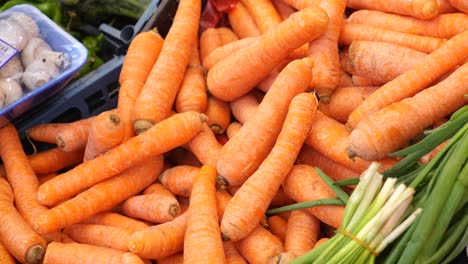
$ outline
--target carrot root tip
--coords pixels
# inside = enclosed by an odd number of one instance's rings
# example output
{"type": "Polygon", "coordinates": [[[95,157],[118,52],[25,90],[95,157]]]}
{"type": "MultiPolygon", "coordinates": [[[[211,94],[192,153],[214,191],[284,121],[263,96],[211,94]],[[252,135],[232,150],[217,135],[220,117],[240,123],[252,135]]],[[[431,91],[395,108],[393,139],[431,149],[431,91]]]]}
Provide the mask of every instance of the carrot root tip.
{"type": "Polygon", "coordinates": [[[65,150],[66,145],[65,141],[59,136],[57,136],[56,139],[56,143],[59,148],[63,150],[64,148],[65,150]]]}
{"type": "Polygon", "coordinates": [[[135,254],[139,253],[143,250],[143,246],[142,244],[137,242],[138,241],[130,240],[127,245],[128,248],[130,252],[135,253],[135,254]]]}
{"type": "Polygon", "coordinates": [[[111,122],[116,125],[120,124],[120,120],[121,121],[119,116],[116,114],[111,114],[109,117],[111,122]]]}
{"type": "Polygon", "coordinates": [[[28,249],[28,250],[26,254],[26,262],[32,264],[39,263],[42,259],[44,257],[45,251],[44,247],[40,245],[35,245],[28,249]]]}
{"type": "Polygon", "coordinates": [[[208,120],[208,116],[206,114],[200,113],[199,117],[202,123],[206,123],[208,120]]]}
{"type": "Polygon", "coordinates": [[[174,217],[178,216],[180,212],[180,206],[177,204],[172,204],[169,208],[169,214],[174,217]]]}
{"type": "Polygon", "coordinates": [[[323,95],[319,96],[319,101],[326,104],[330,103],[330,95],[323,95]]]}
{"type": "Polygon", "coordinates": [[[439,11],[437,6],[435,2],[434,2],[431,1],[424,4],[422,10],[423,14],[425,17],[430,18],[435,17],[438,13],[439,11]]]}
{"type": "Polygon", "coordinates": [[[224,241],[230,241],[230,237],[226,234],[222,232],[221,234],[223,242],[224,241]]]}
{"type": "Polygon", "coordinates": [[[216,185],[217,189],[222,191],[226,190],[229,184],[227,180],[223,177],[219,175],[217,175],[216,180],[216,185]]]}
{"type": "Polygon", "coordinates": [[[137,135],[142,133],[144,132],[153,126],[153,123],[147,120],[136,120],[134,124],[134,128],[135,132],[137,135]]]}
{"type": "Polygon", "coordinates": [[[210,128],[213,132],[215,134],[223,134],[224,132],[224,130],[220,125],[214,124],[213,123],[210,127],[210,128]]]}
{"type": "Polygon", "coordinates": [[[346,147],[346,150],[348,157],[352,159],[356,157],[357,155],[355,152],[348,147],[347,149],[346,147]]]}

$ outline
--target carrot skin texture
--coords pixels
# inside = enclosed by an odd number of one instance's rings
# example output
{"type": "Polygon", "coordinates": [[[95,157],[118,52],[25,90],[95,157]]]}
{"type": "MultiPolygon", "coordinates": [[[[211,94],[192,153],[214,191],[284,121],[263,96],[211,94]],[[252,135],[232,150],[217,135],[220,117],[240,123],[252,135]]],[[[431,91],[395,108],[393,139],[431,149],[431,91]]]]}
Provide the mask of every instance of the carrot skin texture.
{"type": "Polygon", "coordinates": [[[208,124],[204,124],[203,129],[186,144],[188,148],[197,158],[202,164],[215,166],[218,156],[222,146],[218,141],[214,133],[213,132],[213,128],[208,127],[208,124]]]}
{"type": "Polygon", "coordinates": [[[3,244],[0,243],[0,263],[9,264],[16,264],[16,260],[14,258],[7,250],[3,245],[3,244]]]}
{"type": "Polygon", "coordinates": [[[227,44],[219,47],[215,49],[208,55],[206,57],[203,62],[203,66],[204,66],[206,70],[209,70],[215,65],[222,60],[230,55],[259,41],[260,38],[256,37],[250,37],[244,38],[227,44]]]}
{"type": "Polygon", "coordinates": [[[86,224],[91,224],[100,225],[113,226],[127,229],[134,232],[150,226],[145,223],[116,213],[108,212],[102,212],[94,215],[79,223],[86,224]]]}
{"type": "Polygon", "coordinates": [[[236,247],[240,253],[248,263],[253,264],[262,264],[267,263],[275,256],[283,252],[284,252],[284,248],[279,238],[274,235],[270,232],[258,224],[257,227],[249,234],[244,238],[234,243],[236,247]]]}
{"type": "Polygon", "coordinates": [[[223,242],[225,256],[226,258],[226,263],[229,264],[247,264],[246,260],[242,257],[232,241],[225,241],[227,242],[223,242]]]}
{"type": "Polygon", "coordinates": [[[76,242],[86,244],[105,247],[112,248],[123,251],[128,251],[127,243],[128,239],[132,233],[130,230],[123,228],[111,226],[98,225],[92,224],[74,224],[63,229],[63,232],[76,242]]]}
{"type": "Polygon", "coordinates": [[[243,3],[253,18],[260,31],[262,34],[273,28],[277,27],[279,23],[281,23],[282,19],[277,11],[271,1],[265,0],[242,0],[239,2],[243,3]]]}
{"type": "Polygon", "coordinates": [[[270,232],[276,236],[281,240],[283,245],[285,240],[287,231],[287,221],[281,217],[277,215],[274,215],[267,218],[267,222],[270,232]]]}
{"type": "Polygon", "coordinates": [[[119,206],[119,210],[125,215],[130,217],[142,219],[154,223],[160,223],[167,222],[172,220],[180,214],[180,207],[178,202],[174,195],[168,191],[168,193],[157,193],[138,195],[131,197],[125,201],[119,206]]]}
{"type": "Polygon", "coordinates": [[[320,221],[314,216],[304,210],[295,210],[291,212],[289,218],[288,217],[287,231],[284,244],[285,251],[293,254],[297,257],[300,256],[313,248],[316,242],[320,236],[320,221]]]}
{"type": "Polygon", "coordinates": [[[248,10],[245,6],[240,0],[233,9],[228,12],[228,19],[234,32],[242,39],[244,38],[260,36],[261,32],[256,24],[254,19],[248,10]]]}
{"type": "Polygon", "coordinates": [[[448,0],[449,3],[454,7],[459,10],[468,15],[468,3],[467,5],[466,1],[460,0],[448,0]]]}
{"type": "Polygon", "coordinates": [[[383,2],[368,0],[347,0],[347,6],[354,9],[367,9],[385,11],[385,12],[394,13],[410,16],[422,19],[429,19],[437,16],[439,12],[436,1],[430,0],[421,0],[411,1],[397,0],[389,2],[387,1],[381,1],[383,2]]]}
{"type": "Polygon", "coordinates": [[[44,142],[54,144],[56,143],[56,136],[62,127],[68,125],[64,123],[42,123],[44,124],[39,124],[27,129],[25,133],[26,133],[26,136],[33,140],[41,142],[44,142]]]}
{"type": "Polygon", "coordinates": [[[243,96],[242,96],[235,100],[230,102],[230,106],[231,112],[233,116],[236,120],[242,124],[246,123],[247,120],[253,116],[256,111],[259,104],[259,103],[254,95],[249,93],[243,96]]]}
{"type": "Polygon", "coordinates": [[[56,136],[56,143],[59,148],[66,152],[73,151],[85,148],[87,141],[89,129],[90,128],[93,117],[89,118],[83,119],[73,122],[69,123],[61,128],[58,132],[56,136]]]}
{"type": "Polygon", "coordinates": [[[231,114],[229,104],[212,96],[209,96],[205,113],[208,117],[207,124],[212,130],[215,134],[223,134],[231,121],[231,114]]]}
{"type": "Polygon", "coordinates": [[[206,60],[205,59],[212,51],[221,46],[223,46],[223,43],[218,31],[216,28],[207,28],[200,34],[198,47],[199,45],[199,59],[202,63],[206,60]]]}
{"type": "Polygon", "coordinates": [[[78,164],[83,161],[84,149],[76,150],[78,151],[64,152],[60,148],[56,147],[51,149],[45,150],[29,156],[28,157],[30,164],[33,170],[36,174],[41,175],[53,173],[73,166],[78,164]]]}
{"type": "Polygon", "coordinates": [[[176,195],[184,196],[185,197],[189,197],[190,195],[193,183],[193,180],[198,173],[200,168],[195,166],[185,165],[179,165],[166,170],[159,176],[159,180],[162,184],[164,186],[176,195]]]}
{"type": "Polygon", "coordinates": [[[207,82],[209,92],[223,101],[231,101],[245,94],[249,91],[266,76],[277,65],[288,56],[290,52],[306,43],[311,41],[324,33],[328,21],[328,17],[323,9],[317,7],[315,8],[307,8],[299,11],[282,22],[275,28],[267,32],[260,37],[259,41],[246,48],[235,53],[221,61],[208,71],[207,82]],[[238,67],[238,65],[243,65],[243,67],[238,67]]]}

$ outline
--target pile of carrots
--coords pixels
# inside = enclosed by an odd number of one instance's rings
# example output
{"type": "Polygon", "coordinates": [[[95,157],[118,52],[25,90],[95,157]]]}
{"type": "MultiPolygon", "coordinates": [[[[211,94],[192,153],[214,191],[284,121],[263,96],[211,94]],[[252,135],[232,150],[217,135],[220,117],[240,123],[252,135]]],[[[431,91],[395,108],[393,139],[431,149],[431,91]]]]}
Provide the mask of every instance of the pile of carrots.
{"type": "Polygon", "coordinates": [[[49,143],[52,148],[29,154],[25,153],[14,123],[0,128],[0,263],[153,263],[287,263],[330,238],[342,221],[344,205],[321,206],[267,216],[265,212],[269,209],[300,202],[337,197],[313,168],[318,167],[335,181],[357,178],[374,161],[378,161],[383,172],[399,161],[386,155],[410,144],[426,129],[439,124],[468,102],[468,8],[463,0],[378,1],[370,0],[242,0],[225,13],[230,25],[201,29],[202,0],[180,0],[172,26],[164,38],[155,30],[139,33],[131,42],[122,67],[118,103],[115,109],[71,123],[44,123],[27,129],[27,137],[32,141],[49,143]]]}

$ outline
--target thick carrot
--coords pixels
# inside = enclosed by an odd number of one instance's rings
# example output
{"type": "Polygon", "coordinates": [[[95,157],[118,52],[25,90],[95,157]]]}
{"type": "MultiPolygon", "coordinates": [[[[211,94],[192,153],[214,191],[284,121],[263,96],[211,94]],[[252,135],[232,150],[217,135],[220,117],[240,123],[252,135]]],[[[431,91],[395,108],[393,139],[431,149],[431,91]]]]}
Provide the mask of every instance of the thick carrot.
{"type": "Polygon", "coordinates": [[[369,41],[353,41],[350,45],[345,59],[342,61],[344,70],[351,74],[365,77],[371,80],[379,86],[390,81],[419,64],[420,64],[428,54],[396,44],[383,42],[369,41]]]}
{"type": "Polygon", "coordinates": [[[29,128],[25,131],[27,137],[31,139],[36,141],[50,143],[55,144],[56,142],[56,136],[62,127],[66,126],[68,124],[62,123],[42,123],[29,128]]]}
{"type": "Polygon", "coordinates": [[[9,123],[1,128],[0,129],[0,155],[6,170],[6,176],[14,192],[15,204],[16,208],[29,225],[32,225],[38,215],[47,210],[47,208],[39,203],[37,197],[38,187],[39,185],[37,177],[30,164],[21,144],[16,128],[13,124],[9,123]]]}
{"type": "Polygon", "coordinates": [[[200,61],[198,49],[197,42],[195,42],[190,58],[189,63],[185,71],[182,83],[176,97],[175,102],[175,108],[177,112],[195,111],[200,112],[204,112],[206,108],[207,102],[206,75],[206,71],[201,64],[200,61]]]}
{"type": "Polygon", "coordinates": [[[83,159],[84,149],[68,152],[63,152],[60,148],[56,147],[50,149],[44,150],[28,156],[29,162],[34,172],[41,175],[57,172],[63,169],[71,167],[80,163],[83,159]]]}
{"type": "Polygon", "coordinates": [[[83,119],[76,121],[68,123],[59,130],[56,135],[56,143],[59,148],[66,152],[75,151],[80,149],[84,149],[86,146],[88,135],[89,129],[91,125],[93,117],[83,119]]]}
{"type": "Polygon", "coordinates": [[[176,114],[162,121],[145,132],[138,135],[117,146],[110,151],[91,160],[85,162],[43,184],[39,187],[38,196],[40,202],[46,205],[50,205],[69,198],[85,188],[89,187],[96,183],[109,178],[121,172],[150,157],[164,153],[181,145],[187,142],[200,131],[206,119],[206,115],[192,111],[176,114]]]}
{"type": "Polygon", "coordinates": [[[209,70],[207,80],[208,90],[216,97],[225,101],[231,101],[249,92],[259,82],[268,75],[271,70],[285,59],[295,49],[311,41],[324,33],[328,21],[328,17],[323,9],[316,7],[312,8],[307,8],[297,12],[282,22],[275,28],[263,34],[258,41],[254,43],[250,46],[236,52],[219,62],[209,70]]]}
{"type": "Polygon", "coordinates": [[[321,112],[334,119],[342,123],[346,123],[350,113],[360,104],[373,92],[379,88],[372,85],[372,87],[339,87],[335,89],[334,93],[330,96],[330,100],[328,104],[319,103],[318,108],[321,112]]]}
{"type": "Polygon", "coordinates": [[[162,258],[156,260],[156,264],[183,264],[183,253],[181,252],[179,253],[173,254],[173,255],[162,258]]]}
{"type": "Polygon", "coordinates": [[[244,183],[236,193],[228,204],[221,223],[221,230],[223,237],[227,240],[237,241],[248,235],[260,222],[272,199],[275,195],[293,165],[314,120],[314,113],[317,106],[317,101],[315,95],[311,93],[302,93],[294,97],[290,105],[287,115],[280,133],[271,151],[259,167],[244,183]]]}
{"type": "Polygon", "coordinates": [[[272,258],[276,256],[282,252],[284,252],[284,248],[279,238],[274,235],[270,232],[258,224],[255,229],[243,239],[238,241],[234,243],[239,252],[244,258],[246,260],[251,264],[262,264],[269,263],[272,258]]]}
{"type": "Polygon", "coordinates": [[[439,38],[450,38],[464,31],[468,26],[468,16],[462,13],[441,14],[429,20],[423,20],[412,17],[372,10],[358,10],[350,15],[347,20],[350,23],[365,24],[384,28],[395,31],[425,36],[429,36],[439,38]]]}
{"type": "Polygon", "coordinates": [[[218,98],[211,96],[208,97],[207,106],[205,112],[208,118],[207,124],[212,130],[216,134],[224,134],[225,130],[231,121],[231,114],[229,105],[227,102],[219,100],[218,98]]]}
{"type": "Polygon", "coordinates": [[[394,102],[396,102],[413,95],[425,88],[433,82],[462,62],[468,57],[468,30],[455,36],[449,40],[441,47],[425,57],[422,62],[410,70],[402,74],[393,80],[387,83],[374,92],[361,104],[351,113],[345,127],[351,130],[366,116],[371,113],[375,112],[394,102]]]}
{"type": "Polygon", "coordinates": [[[398,102],[393,103],[361,120],[361,121],[351,133],[349,145],[349,152],[366,160],[383,158],[388,154],[397,150],[429,126],[433,124],[440,119],[454,112],[462,106],[468,103],[466,96],[468,93],[468,62],[467,62],[441,82],[435,85],[425,89],[413,96],[398,102]]]}
{"type": "Polygon", "coordinates": [[[0,263],[7,264],[16,264],[16,260],[14,258],[3,245],[3,244],[0,243],[0,263]]]}
{"type": "Polygon", "coordinates": [[[254,19],[248,10],[243,3],[239,1],[234,8],[227,13],[228,19],[233,30],[239,38],[244,39],[242,38],[256,37],[261,35],[260,29],[258,27],[254,19]]]}
{"type": "Polygon", "coordinates": [[[173,193],[177,195],[188,197],[190,196],[191,191],[193,183],[193,180],[198,173],[200,168],[195,166],[184,165],[180,165],[168,169],[163,172],[159,177],[159,181],[168,189],[173,193]]]}
{"type": "Polygon", "coordinates": [[[85,224],[89,224],[102,225],[118,227],[127,229],[133,232],[144,229],[144,228],[149,227],[149,225],[141,221],[122,215],[117,213],[109,212],[102,212],[94,215],[79,223],[85,224]]]}
{"type": "Polygon", "coordinates": [[[293,97],[302,92],[306,91],[312,74],[312,61],[308,58],[291,62],[280,74],[258,107],[255,113],[243,126],[238,133],[223,146],[220,152],[216,166],[219,174],[227,180],[230,185],[239,186],[255,171],[268,154],[273,146],[286,116],[287,110],[293,97]]]}
{"type": "Polygon", "coordinates": [[[269,227],[270,232],[279,238],[282,242],[284,244],[286,236],[288,222],[284,219],[278,215],[274,215],[267,218],[267,223],[269,227]]]}
{"type": "Polygon", "coordinates": [[[143,258],[152,259],[158,259],[166,257],[182,251],[184,247],[184,237],[187,227],[187,218],[188,212],[184,212],[173,220],[168,222],[150,227],[133,233],[128,242],[128,247],[131,252],[143,258]]]}
{"type": "Polygon", "coordinates": [[[235,134],[237,134],[240,130],[242,128],[242,124],[238,122],[232,122],[228,127],[226,131],[226,134],[229,140],[233,138],[235,134]]]}
{"type": "Polygon", "coordinates": [[[112,248],[123,251],[128,251],[127,243],[128,239],[133,232],[127,229],[118,227],[102,225],[88,224],[74,224],[63,229],[63,232],[78,243],[88,244],[92,245],[105,247],[112,248]]]}
{"type": "Polygon", "coordinates": [[[222,146],[218,141],[213,131],[214,127],[210,128],[208,124],[204,124],[203,129],[187,143],[187,147],[197,158],[202,164],[215,166],[217,158],[222,146]]]}
{"type": "Polygon", "coordinates": [[[214,166],[204,165],[200,170],[194,180],[192,191],[190,197],[190,205],[188,210],[187,227],[184,240],[184,263],[225,263],[225,259],[224,250],[220,233],[216,203],[216,180],[217,172],[214,166]]]}
{"type": "Polygon", "coordinates": [[[313,248],[315,243],[320,237],[320,220],[306,211],[307,210],[295,210],[291,212],[287,222],[287,232],[285,238],[285,244],[284,242],[285,251],[291,253],[296,257],[300,256],[313,248]]]}
{"type": "Polygon", "coordinates": [[[144,264],[143,260],[134,254],[115,249],[79,243],[65,243],[51,242],[47,247],[47,248],[43,263],[46,264],[93,264],[97,261],[108,264],[144,264]]]}
{"type": "Polygon", "coordinates": [[[246,260],[242,257],[232,241],[226,241],[224,242],[223,242],[225,258],[226,258],[226,264],[247,264],[246,260]]]}
{"type": "Polygon", "coordinates": [[[339,44],[344,45],[350,45],[352,41],[361,40],[387,42],[397,44],[426,53],[430,53],[442,46],[446,41],[446,39],[423,36],[395,31],[371,25],[364,24],[344,23],[339,38],[339,44]]]}
{"type": "Polygon", "coordinates": [[[283,20],[287,18],[292,14],[297,11],[294,7],[290,5],[283,0],[272,0],[272,2],[277,11],[280,15],[280,16],[283,20]]]}
{"type": "Polygon", "coordinates": [[[246,123],[246,121],[254,115],[259,104],[259,103],[256,98],[252,93],[248,93],[248,94],[242,96],[233,101],[230,102],[230,107],[233,117],[242,124],[246,123]]]}
{"type": "Polygon", "coordinates": [[[0,243],[17,259],[22,263],[39,263],[44,254],[46,244],[45,240],[33,231],[16,209],[13,203],[14,199],[13,192],[8,182],[4,179],[0,177],[0,223],[1,221],[0,230],[0,243]]]}
{"type": "MultiPolygon", "coordinates": [[[[336,195],[323,181],[313,167],[306,165],[295,165],[290,171],[286,179],[283,184],[283,188],[287,195],[288,195],[293,199],[298,202],[317,200],[325,198],[329,198],[336,197],[336,195]]],[[[340,225],[344,212],[344,206],[319,206],[305,209],[316,217],[321,221],[333,227],[338,228],[340,225]]]]}
{"type": "Polygon", "coordinates": [[[179,4],[171,27],[165,38],[160,54],[149,75],[135,103],[133,115],[134,121],[134,127],[137,134],[148,129],[153,125],[161,121],[170,115],[171,109],[183,78],[185,69],[189,62],[190,56],[194,43],[198,41],[197,36],[201,11],[201,0],[182,0],[179,4]]]}
{"type": "Polygon", "coordinates": [[[231,42],[233,42],[239,40],[239,37],[228,27],[218,27],[216,28],[219,34],[222,41],[223,45],[225,45],[231,42]]]}
{"type": "Polygon", "coordinates": [[[130,217],[141,219],[154,223],[164,223],[172,220],[180,214],[180,207],[178,202],[174,195],[166,189],[163,191],[161,190],[157,193],[138,195],[131,197],[118,206],[118,210],[123,214],[130,217]]]}
{"type": "Polygon", "coordinates": [[[34,223],[34,229],[41,234],[47,234],[55,232],[64,227],[81,222],[97,213],[109,210],[121,202],[130,197],[135,195],[156,180],[162,169],[163,165],[162,156],[155,156],[111,178],[98,183],[72,198],[50,209],[37,217],[34,223]]]}
{"type": "Polygon", "coordinates": [[[259,29],[262,34],[273,28],[277,27],[282,20],[282,19],[278,12],[275,8],[271,1],[265,0],[241,0],[241,1],[249,11],[259,29]]]}
{"type": "Polygon", "coordinates": [[[83,159],[85,161],[93,159],[97,156],[101,155],[123,142],[125,134],[125,129],[124,124],[121,120],[119,115],[117,111],[112,110],[108,110],[100,113],[93,119],[89,129],[88,136],[83,159]]]}
{"type": "Polygon", "coordinates": [[[384,84],[379,81],[376,81],[372,79],[365,77],[356,75],[352,75],[352,80],[353,86],[360,87],[378,86],[382,86],[380,85],[384,84]]]}
{"type": "Polygon", "coordinates": [[[448,1],[452,6],[466,14],[468,14],[468,3],[467,5],[466,1],[460,0],[448,0],[448,1]]]}
{"type": "Polygon", "coordinates": [[[387,1],[358,0],[347,0],[347,7],[355,9],[367,9],[376,10],[399,14],[404,15],[411,16],[422,19],[429,19],[437,16],[439,14],[436,2],[433,0],[425,0],[407,1],[403,0],[387,1]]]}
{"type": "Polygon", "coordinates": [[[260,37],[247,37],[227,44],[219,47],[215,49],[208,55],[207,55],[203,61],[203,65],[208,71],[216,64],[230,55],[259,41],[260,37]]]}
{"type": "Polygon", "coordinates": [[[218,31],[216,27],[206,28],[203,32],[201,32],[199,40],[199,59],[203,64],[204,62],[206,57],[214,50],[219,47],[223,46],[223,42],[218,31]]]}

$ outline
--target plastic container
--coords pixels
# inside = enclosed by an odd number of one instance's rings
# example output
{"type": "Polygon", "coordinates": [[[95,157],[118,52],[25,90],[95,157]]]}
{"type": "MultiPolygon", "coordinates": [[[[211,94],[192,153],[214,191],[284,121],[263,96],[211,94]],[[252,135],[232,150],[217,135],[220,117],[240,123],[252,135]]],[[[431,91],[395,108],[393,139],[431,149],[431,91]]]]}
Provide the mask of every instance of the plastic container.
{"type": "Polygon", "coordinates": [[[26,14],[35,20],[39,27],[40,31],[40,37],[48,43],[54,51],[65,52],[70,58],[70,63],[63,69],[58,77],[39,87],[31,91],[23,89],[24,94],[20,99],[13,103],[0,109],[0,127],[8,122],[24,113],[28,110],[40,104],[65,87],[69,83],[73,76],[85,63],[88,55],[87,50],[81,43],[57,25],[34,6],[25,4],[12,7],[4,12],[0,13],[0,19],[7,17],[14,12],[18,12],[26,14]]]}

